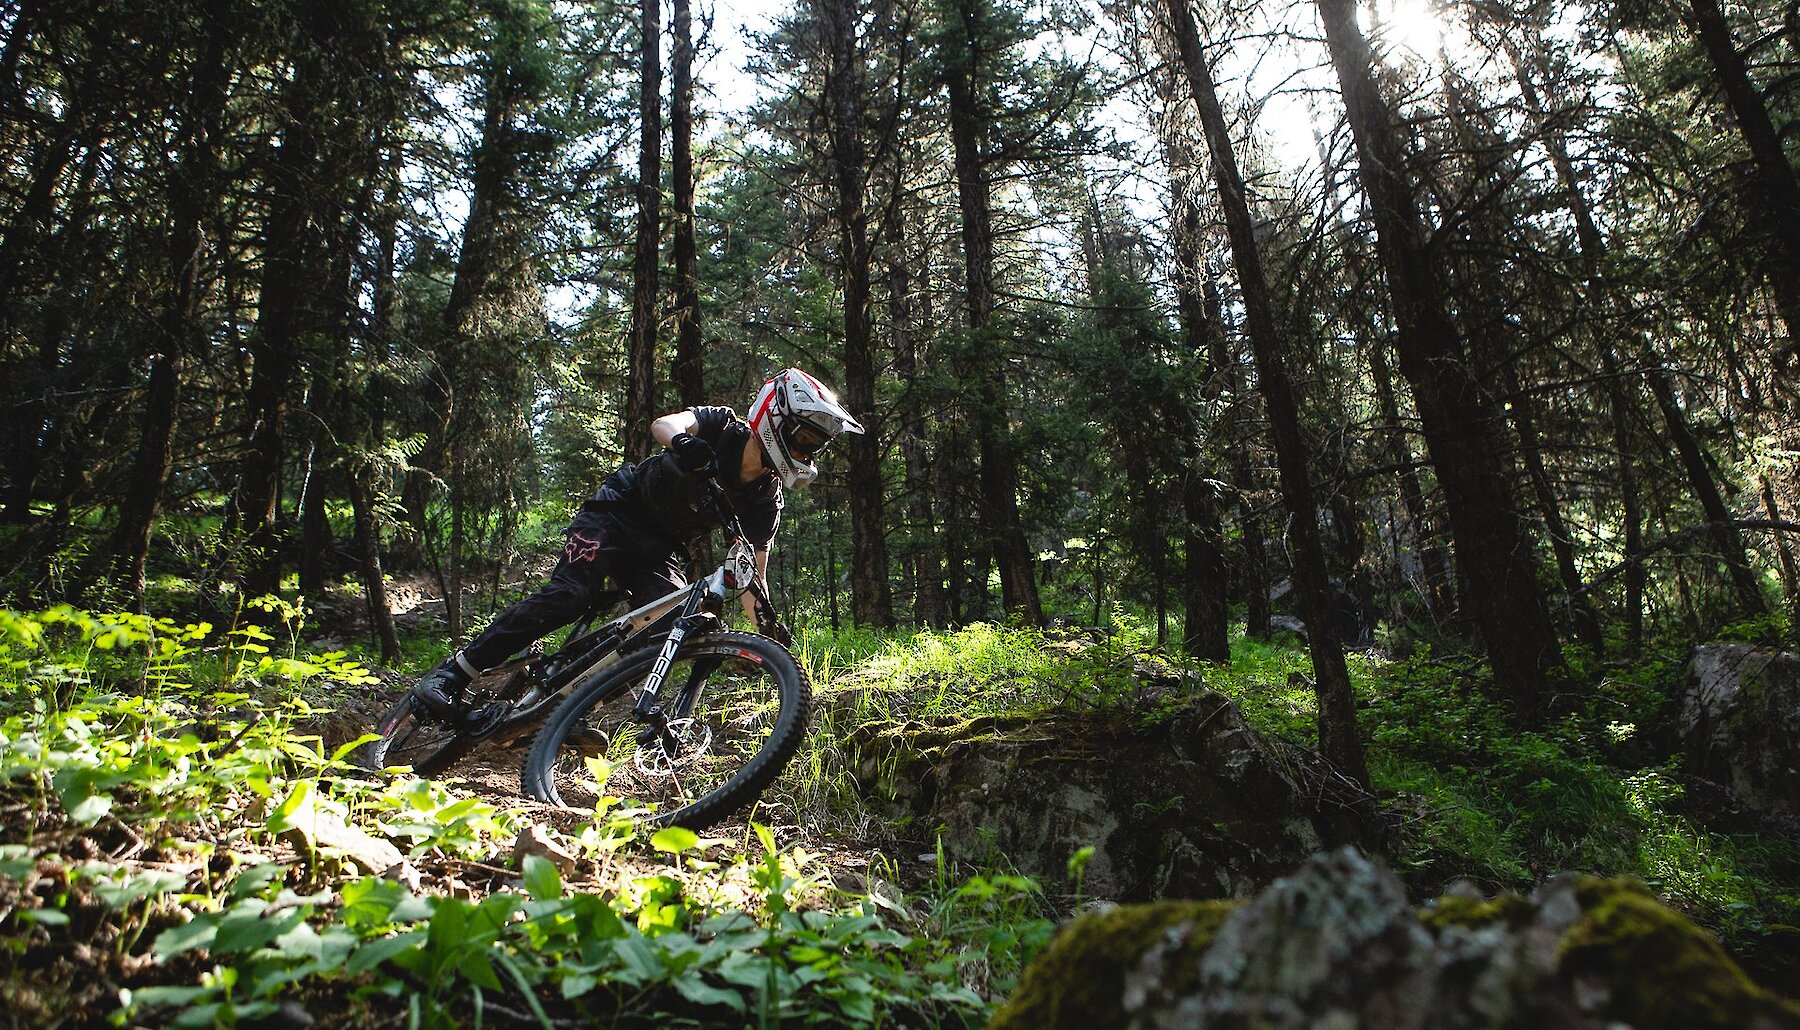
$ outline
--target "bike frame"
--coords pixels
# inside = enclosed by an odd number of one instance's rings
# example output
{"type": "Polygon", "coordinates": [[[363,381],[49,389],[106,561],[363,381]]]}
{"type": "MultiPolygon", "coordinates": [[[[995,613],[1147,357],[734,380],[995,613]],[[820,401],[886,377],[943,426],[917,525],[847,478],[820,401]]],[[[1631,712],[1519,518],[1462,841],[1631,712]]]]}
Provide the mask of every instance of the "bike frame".
{"type": "MultiPolygon", "coordinates": [[[[649,676],[640,684],[634,702],[634,715],[654,728],[672,754],[677,744],[667,729],[669,720],[660,703],[661,690],[669,668],[685,639],[718,623],[727,597],[752,592],[762,612],[774,614],[768,597],[757,580],[754,553],[717,480],[708,479],[716,502],[727,515],[725,527],[730,544],[724,561],[710,575],[577,635],[550,656],[524,656],[482,673],[481,680],[504,680],[516,675],[532,675],[535,670],[550,670],[513,702],[506,716],[481,736],[512,739],[538,723],[550,706],[577,686],[601,676],[627,653],[637,650],[654,631],[673,616],[673,621],[649,676]]],[[[677,703],[677,716],[686,716],[698,698],[685,690],[677,703]]]]}

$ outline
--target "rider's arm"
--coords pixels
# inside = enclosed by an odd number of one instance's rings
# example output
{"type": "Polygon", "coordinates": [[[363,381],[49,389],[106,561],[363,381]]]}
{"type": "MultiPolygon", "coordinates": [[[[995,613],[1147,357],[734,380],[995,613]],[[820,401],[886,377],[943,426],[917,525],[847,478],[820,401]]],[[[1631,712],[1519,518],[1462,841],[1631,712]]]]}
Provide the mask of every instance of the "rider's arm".
{"type": "MultiPolygon", "coordinates": [[[[754,549],[757,584],[765,596],[768,592],[767,577],[767,567],[770,550],[764,546],[754,549]]],[[[750,591],[745,591],[740,597],[744,612],[752,628],[758,626],[755,595],[750,591]]]]}
{"type": "Polygon", "coordinates": [[[676,435],[683,433],[696,434],[700,427],[696,413],[690,408],[664,415],[654,420],[650,427],[652,437],[659,446],[668,447],[676,435]]]}

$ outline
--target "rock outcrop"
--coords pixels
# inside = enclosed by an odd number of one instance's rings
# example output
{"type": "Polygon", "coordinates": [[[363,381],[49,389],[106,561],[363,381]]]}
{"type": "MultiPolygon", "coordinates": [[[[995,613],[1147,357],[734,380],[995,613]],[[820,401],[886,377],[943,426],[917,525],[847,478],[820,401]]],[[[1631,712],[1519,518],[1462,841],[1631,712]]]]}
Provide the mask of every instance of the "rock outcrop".
{"type": "Polygon", "coordinates": [[[1715,941],[1631,882],[1570,875],[1554,880],[1528,899],[1512,896],[1486,900],[1472,894],[1446,897],[1422,911],[1414,910],[1394,875],[1348,848],[1316,857],[1251,901],[1157,902],[1085,916],[1070,924],[1028,970],[1019,987],[991,1025],[998,1030],[1061,1028],[1309,1028],[1405,1030],[1481,1028],[1684,1028],[1800,1028],[1800,1006],[1759,988],[1729,959],[1715,941]]]}
{"type": "Polygon", "coordinates": [[[1300,755],[1277,752],[1246,724],[1234,703],[1220,694],[1202,689],[1195,696],[1138,711],[1063,713],[870,728],[852,739],[862,789],[895,820],[908,823],[923,842],[937,838],[952,856],[977,864],[997,855],[1050,885],[1063,881],[1071,850],[1087,844],[1095,849],[1081,876],[1085,897],[1141,901],[1166,896],[1207,897],[1248,896],[1297,865],[1329,838],[1366,840],[1343,800],[1321,801],[1327,781],[1300,755]]]}
{"type": "Polygon", "coordinates": [[[1746,810],[1786,821],[1800,820],[1800,656],[1740,643],[1714,643],[1697,648],[1689,663],[1683,696],[1681,724],[1691,767],[1698,774],[1726,785],[1746,810]]]}

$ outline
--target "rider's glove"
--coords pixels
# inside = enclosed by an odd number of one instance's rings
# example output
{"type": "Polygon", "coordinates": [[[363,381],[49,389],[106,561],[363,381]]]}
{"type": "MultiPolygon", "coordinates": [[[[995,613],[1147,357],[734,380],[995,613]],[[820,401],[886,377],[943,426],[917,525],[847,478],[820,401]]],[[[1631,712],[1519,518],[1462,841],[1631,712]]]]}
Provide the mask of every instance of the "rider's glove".
{"type": "Polygon", "coordinates": [[[676,435],[670,440],[669,448],[673,453],[677,463],[684,472],[695,474],[712,471],[716,466],[716,455],[714,449],[703,439],[684,432],[676,435]]]}

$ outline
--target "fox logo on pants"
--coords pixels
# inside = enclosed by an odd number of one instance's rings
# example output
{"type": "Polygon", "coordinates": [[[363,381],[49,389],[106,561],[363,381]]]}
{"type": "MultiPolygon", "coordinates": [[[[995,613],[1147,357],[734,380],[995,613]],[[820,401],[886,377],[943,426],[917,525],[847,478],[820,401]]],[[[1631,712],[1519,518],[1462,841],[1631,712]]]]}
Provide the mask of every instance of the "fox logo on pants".
{"type": "Polygon", "coordinates": [[[591,562],[598,556],[602,543],[601,539],[585,537],[578,531],[569,534],[565,547],[564,558],[569,564],[591,562]]]}

